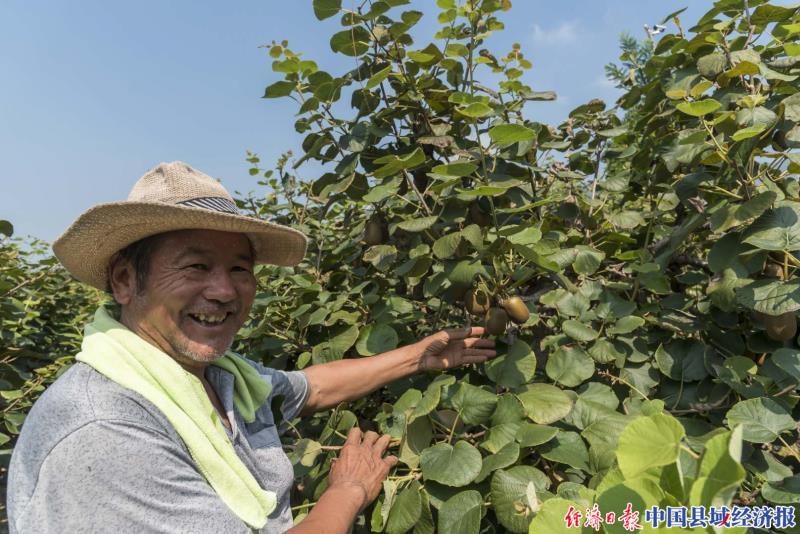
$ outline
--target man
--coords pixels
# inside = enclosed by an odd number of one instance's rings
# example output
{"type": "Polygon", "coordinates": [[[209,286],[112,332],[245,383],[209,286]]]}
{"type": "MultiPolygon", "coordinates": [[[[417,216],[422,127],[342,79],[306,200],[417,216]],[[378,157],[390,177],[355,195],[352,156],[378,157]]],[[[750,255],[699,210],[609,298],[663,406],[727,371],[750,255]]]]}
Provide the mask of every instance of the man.
{"type": "Polygon", "coordinates": [[[368,358],[343,360],[292,372],[275,371],[227,351],[248,315],[256,292],[254,264],[295,265],[302,260],[307,238],[294,229],[239,215],[229,194],[218,182],[183,163],[176,162],[157,166],[136,182],[127,201],[99,205],[85,212],[53,245],[58,259],[80,281],[110,291],[121,310],[118,318],[102,307],[86,330],[78,362],[53,383],[29,412],[10,462],[7,504],[11,533],[88,532],[242,533],[251,532],[346,532],[362,509],[376,498],[396,457],[384,457],[390,438],[352,428],[329,477],[329,486],[307,517],[293,528],[288,494],[293,478],[292,466],[282,449],[271,407],[273,397],[283,396],[280,416],[286,420],[359,398],[392,381],[421,371],[482,362],[495,355],[492,341],[480,338],[483,328],[441,331],[413,344],[368,358]]]}

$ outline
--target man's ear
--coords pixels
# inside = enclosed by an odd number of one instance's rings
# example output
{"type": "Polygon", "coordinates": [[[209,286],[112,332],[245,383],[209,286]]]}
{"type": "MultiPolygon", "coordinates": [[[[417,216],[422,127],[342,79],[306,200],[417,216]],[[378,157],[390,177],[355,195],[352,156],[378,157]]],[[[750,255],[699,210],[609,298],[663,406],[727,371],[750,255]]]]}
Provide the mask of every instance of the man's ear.
{"type": "Polygon", "coordinates": [[[121,305],[128,305],[136,292],[136,274],[133,267],[129,261],[122,259],[118,254],[111,259],[108,271],[109,282],[112,294],[116,302],[121,305]]]}

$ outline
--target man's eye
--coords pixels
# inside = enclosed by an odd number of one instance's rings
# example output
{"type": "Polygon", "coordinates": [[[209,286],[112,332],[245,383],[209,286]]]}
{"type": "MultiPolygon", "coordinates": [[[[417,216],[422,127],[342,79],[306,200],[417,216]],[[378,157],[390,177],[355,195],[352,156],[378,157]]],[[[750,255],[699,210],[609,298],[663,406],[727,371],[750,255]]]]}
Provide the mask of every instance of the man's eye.
{"type": "Polygon", "coordinates": [[[193,264],[188,266],[189,269],[197,270],[201,270],[203,271],[207,270],[207,266],[204,264],[196,263],[198,264],[193,264]]]}
{"type": "Polygon", "coordinates": [[[240,272],[246,272],[250,273],[251,271],[251,269],[245,267],[237,266],[233,268],[233,271],[240,272]]]}

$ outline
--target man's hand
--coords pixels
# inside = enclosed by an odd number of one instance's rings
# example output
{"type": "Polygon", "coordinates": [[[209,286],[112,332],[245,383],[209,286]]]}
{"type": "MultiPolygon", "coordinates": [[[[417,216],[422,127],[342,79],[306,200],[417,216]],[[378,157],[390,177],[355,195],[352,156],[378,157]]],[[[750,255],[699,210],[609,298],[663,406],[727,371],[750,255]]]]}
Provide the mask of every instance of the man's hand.
{"type": "Polygon", "coordinates": [[[494,358],[497,354],[493,348],[495,344],[494,340],[480,338],[484,333],[484,327],[467,328],[443,330],[428,336],[416,344],[421,352],[420,363],[420,370],[439,370],[452,368],[471,363],[483,363],[489,359],[494,358]]]}
{"type": "Polygon", "coordinates": [[[354,427],[349,431],[348,436],[339,456],[333,464],[329,477],[330,481],[330,489],[352,490],[353,497],[358,503],[360,511],[373,501],[381,491],[383,482],[386,478],[390,470],[398,461],[395,456],[382,457],[391,439],[389,435],[378,436],[375,432],[369,431],[362,435],[360,428],[354,427]]]}

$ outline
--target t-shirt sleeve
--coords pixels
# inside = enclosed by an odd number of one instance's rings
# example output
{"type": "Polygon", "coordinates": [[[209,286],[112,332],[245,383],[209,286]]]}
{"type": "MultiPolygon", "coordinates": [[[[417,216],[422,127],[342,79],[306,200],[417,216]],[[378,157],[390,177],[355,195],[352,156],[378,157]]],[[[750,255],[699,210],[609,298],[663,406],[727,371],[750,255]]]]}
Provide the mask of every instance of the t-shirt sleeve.
{"type": "Polygon", "coordinates": [[[304,372],[300,371],[284,371],[270,368],[248,359],[246,361],[251,364],[264,379],[273,385],[267,402],[273,409],[279,404],[282,414],[282,420],[287,421],[297,417],[307,401],[310,391],[308,380],[304,372]]]}
{"type": "Polygon", "coordinates": [[[145,532],[215,534],[222,532],[247,534],[252,531],[225,504],[197,470],[191,457],[182,446],[160,431],[125,420],[102,420],[90,423],[71,433],[57,444],[44,460],[31,498],[14,520],[11,532],[25,533],[100,532],[138,533],[145,532]]]}

